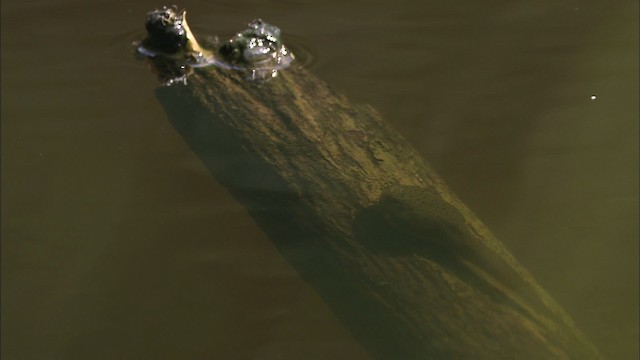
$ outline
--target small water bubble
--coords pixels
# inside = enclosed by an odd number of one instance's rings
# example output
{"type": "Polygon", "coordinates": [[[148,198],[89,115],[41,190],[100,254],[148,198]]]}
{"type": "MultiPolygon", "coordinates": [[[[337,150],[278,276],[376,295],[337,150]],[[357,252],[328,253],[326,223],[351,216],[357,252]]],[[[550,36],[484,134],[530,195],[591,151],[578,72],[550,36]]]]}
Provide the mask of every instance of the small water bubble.
{"type": "Polygon", "coordinates": [[[591,95],[590,98],[592,101],[596,100],[597,96],[596,98],[596,95],[591,95]]]}

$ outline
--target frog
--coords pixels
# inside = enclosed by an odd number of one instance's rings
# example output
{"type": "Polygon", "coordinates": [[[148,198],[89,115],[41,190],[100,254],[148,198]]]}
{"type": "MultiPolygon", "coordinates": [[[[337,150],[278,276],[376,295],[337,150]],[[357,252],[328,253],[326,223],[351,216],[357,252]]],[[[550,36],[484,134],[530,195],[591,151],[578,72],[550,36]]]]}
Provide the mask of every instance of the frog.
{"type": "Polygon", "coordinates": [[[268,23],[258,18],[248,23],[248,28],[240,32],[219,47],[218,52],[227,64],[231,67],[245,72],[250,80],[264,80],[278,76],[278,71],[289,66],[295,58],[293,54],[283,43],[281,37],[281,30],[277,27],[268,23]]]}

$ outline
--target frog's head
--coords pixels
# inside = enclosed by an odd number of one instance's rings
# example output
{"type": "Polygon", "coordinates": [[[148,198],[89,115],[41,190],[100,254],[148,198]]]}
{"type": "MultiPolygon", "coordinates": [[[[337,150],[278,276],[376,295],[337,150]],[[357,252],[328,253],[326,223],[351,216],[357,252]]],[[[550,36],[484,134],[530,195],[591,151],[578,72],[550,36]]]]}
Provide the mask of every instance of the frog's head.
{"type": "Polygon", "coordinates": [[[248,28],[238,33],[219,48],[219,52],[222,58],[228,63],[234,67],[245,71],[249,73],[249,77],[253,80],[263,80],[277,75],[277,71],[287,67],[293,61],[294,57],[287,47],[282,43],[280,29],[259,19],[256,19],[248,24],[248,28]]]}
{"type": "Polygon", "coordinates": [[[278,52],[283,50],[282,43],[280,37],[280,29],[272,25],[267,24],[260,19],[256,19],[248,24],[248,28],[237,35],[221,46],[220,52],[229,63],[240,64],[250,64],[260,62],[278,56],[278,52]]]}

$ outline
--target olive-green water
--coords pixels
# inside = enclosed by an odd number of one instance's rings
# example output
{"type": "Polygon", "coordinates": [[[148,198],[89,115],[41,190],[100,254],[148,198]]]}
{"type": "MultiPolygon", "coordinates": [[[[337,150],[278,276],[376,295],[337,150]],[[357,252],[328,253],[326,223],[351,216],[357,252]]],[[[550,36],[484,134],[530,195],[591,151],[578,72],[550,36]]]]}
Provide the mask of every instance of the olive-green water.
{"type": "MultiPolygon", "coordinates": [[[[309,285],[300,278],[248,214],[206,170],[168,120],[152,90],[159,85],[144,63],[134,59],[130,44],[144,35],[143,22],[147,11],[165,4],[148,0],[118,4],[108,1],[2,1],[1,81],[2,359],[369,359],[368,355],[309,285]]],[[[608,359],[638,358],[638,4],[637,0],[477,1],[205,1],[190,0],[177,4],[190,10],[189,18],[195,33],[229,36],[257,16],[281,27],[301,59],[322,79],[357,102],[373,104],[429,160],[458,195],[477,213],[570,314],[608,359]]]]}

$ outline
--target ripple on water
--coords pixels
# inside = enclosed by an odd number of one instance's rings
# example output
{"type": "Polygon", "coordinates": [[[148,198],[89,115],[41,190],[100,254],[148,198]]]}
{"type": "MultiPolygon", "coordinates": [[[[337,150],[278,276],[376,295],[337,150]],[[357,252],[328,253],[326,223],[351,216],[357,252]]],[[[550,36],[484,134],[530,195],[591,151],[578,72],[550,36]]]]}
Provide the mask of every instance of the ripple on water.
{"type": "Polygon", "coordinates": [[[107,42],[104,51],[104,59],[114,62],[121,63],[127,65],[136,66],[135,57],[139,43],[147,33],[142,26],[130,29],[121,29],[118,31],[115,30],[107,42]]]}
{"type": "Polygon", "coordinates": [[[317,58],[318,58],[316,49],[310,46],[310,42],[306,39],[297,35],[285,34],[283,37],[283,42],[291,51],[294,55],[298,63],[301,64],[304,68],[311,69],[317,64],[317,58]]]}

